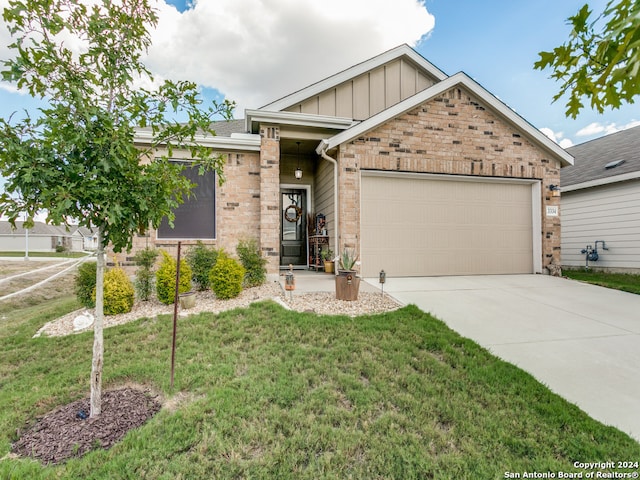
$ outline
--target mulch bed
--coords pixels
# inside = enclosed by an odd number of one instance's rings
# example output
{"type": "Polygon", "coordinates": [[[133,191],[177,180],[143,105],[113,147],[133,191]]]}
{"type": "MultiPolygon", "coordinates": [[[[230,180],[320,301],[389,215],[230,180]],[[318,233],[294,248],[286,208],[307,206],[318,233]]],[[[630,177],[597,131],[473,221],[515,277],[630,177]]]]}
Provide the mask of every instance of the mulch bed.
{"type": "Polygon", "coordinates": [[[45,464],[58,464],[72,457],[79,457],[92,450],[99,448],[108,449],[120,440],[130,430],[143,424],[160,410],[161,404],[148,392],[128,387],[102,393],[102,413],[96,418],[88,418],[90,410],[89,398],[76,401],[51,412],[36,420],[35,424],[29,427],[12,446],[13,453],[34,458],[45,464]]]}

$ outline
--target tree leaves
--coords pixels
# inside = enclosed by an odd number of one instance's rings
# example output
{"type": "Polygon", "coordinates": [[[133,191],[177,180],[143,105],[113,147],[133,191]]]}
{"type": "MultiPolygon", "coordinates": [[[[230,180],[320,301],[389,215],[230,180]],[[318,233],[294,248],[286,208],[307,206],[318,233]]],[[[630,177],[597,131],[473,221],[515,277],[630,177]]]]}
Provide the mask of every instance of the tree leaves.
{"type": "Polygon", "coordinates": [[[116,251],[131,248],[132,238],[141,226],[158,225],[164,216],[171,218],[175,209],[193,185],[180,174],[180,169],[167,160],[174,148],[187,148],[204,169],[216,169],[219,179],[223,179],[223,160],[209,149],[197,144],[200,135],[215,135],[210,126],[213,116],[221,114],[230,118],[233,102],[226,101],[203,108],[196,84],[189,82],[165,82],[156,92],[136,88],[134,79],[149,73],[140,61],[141,55],[151,42],[147,27],[157,22],[157,16],[147,0],[133,0],[85,2],[78,0],[11,0],[3,16],[15,39],[11,47],[15,53],[14,58],[4,62],[3,78],[15,82],[36,97],[46,97],[50,104],[36,120],[27,119],[16,123],[0,118],[0,175],[7,177],[6,192],[0,199],[0,211],[15,219],[25,211],[31,215],[40,210],[47,210],[51,223],[64,223],[74,219],[82,225],[102,228],[104,245],[110,242],[116,251]],[[151,145],[145,149],[133,144],[136,127],[150,127],[152,134],[151,145]],[[185,115],[188,120],[178,124],[171,117],[175,114],[185,115]],[[169,152],[164,158],[154,158],[160,146],[169,152]],[[151,158],[151,163],[145,165],[139,161],[144,156],[151,158]]]}
{"type": "Polygon", "coordinates": [[[550,68],[552,72],[551,77],[561,82],[560,90],[554,97],[554,102],[568,94],[566,115],[575,118],[584,107],[582,99],[587,99],[591,108],[601,113],[607,108],[618,108],[624,103],[634,103],[636,97],[640,92],[640,0],[610,0],[601,15],[594,19],[587,3],[573,16],[567,20],[572,27],[572,31],[567,42],[549,52],[541,52],[533,67],[540,70],[550,68]]]}

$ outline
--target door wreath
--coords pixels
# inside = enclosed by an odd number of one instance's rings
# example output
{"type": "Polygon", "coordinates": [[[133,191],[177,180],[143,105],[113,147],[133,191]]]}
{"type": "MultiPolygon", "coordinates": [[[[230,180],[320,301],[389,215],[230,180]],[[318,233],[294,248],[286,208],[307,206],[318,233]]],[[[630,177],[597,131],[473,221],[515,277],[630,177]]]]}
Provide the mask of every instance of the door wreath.
{"type": "Polygon", "coordinates": [[[284,216],[287,221],[293,223],[297,222],[300,218],[302,213],[302,209],[296,205],[292,204],[287,207],[284,212],[284,216]]]}

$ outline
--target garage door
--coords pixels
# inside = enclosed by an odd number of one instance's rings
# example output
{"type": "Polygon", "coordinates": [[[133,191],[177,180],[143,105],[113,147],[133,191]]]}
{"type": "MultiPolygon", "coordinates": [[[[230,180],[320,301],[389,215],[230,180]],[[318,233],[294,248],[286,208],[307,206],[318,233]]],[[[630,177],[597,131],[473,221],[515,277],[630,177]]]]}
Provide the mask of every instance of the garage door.
{"type": "Polygon", "coordinates": [[[418,276],[533,273],[532,209],[532,183],[519,183],[462,179],[458,177],[415,175],[382,175],[363,171],[361,185],[361,257],[364,276],[376,277],[383,268],[389,276],[418,276]]]}

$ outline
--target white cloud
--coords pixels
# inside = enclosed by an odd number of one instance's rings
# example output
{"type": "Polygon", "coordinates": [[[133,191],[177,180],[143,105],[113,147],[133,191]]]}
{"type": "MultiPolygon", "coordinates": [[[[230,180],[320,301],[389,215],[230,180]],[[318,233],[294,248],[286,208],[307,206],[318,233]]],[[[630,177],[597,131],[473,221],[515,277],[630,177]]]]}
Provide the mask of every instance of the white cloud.
{"type": "Polygon", "coordinates": [[[237,101],[236,117],[242,117],[244,108],[256,108],[403,43],[414,46],[433,29],[435,20],[427,10],[422,0],[325,0],[243,0],[195,1],[193,8],[182,13],[158,0],[159,22],[146,62],[150,70],[161,77],[190,80],[204,86],[219,89],[228,99],[237,101]]]}
{"type": "Polygon", "coordinates": [[[608,135],[613,133],[640,125],[640,121],[634,120],[623,125],[619,125],[614,122],[607,124],[603,124],[596,122],[590,124],[576,132],[576,136],[580,136],[581,137],[585,136],[608,135]]]}
{"type": "Polygon", "coordinates": [[[564,132],[555,132],[551,129],[547,127],[540,128],[539,130],[546,136],[556,143],[561,147],[567,149],[575,144],[569,139],[564,137],[564,132]]]}

